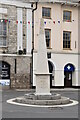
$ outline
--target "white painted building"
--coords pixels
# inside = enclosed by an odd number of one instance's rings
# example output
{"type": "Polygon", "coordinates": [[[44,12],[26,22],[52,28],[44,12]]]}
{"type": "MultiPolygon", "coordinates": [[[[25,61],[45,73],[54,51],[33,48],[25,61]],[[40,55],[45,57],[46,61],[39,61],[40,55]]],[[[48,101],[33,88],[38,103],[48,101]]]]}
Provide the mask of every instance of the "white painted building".
{"type": "MultiPolygon", "coordinates": [[[[36,69],[37,53],[38,39],[40,24],[40,19],[43,18],[44,18],[45,31],[45,40],[47,48],[48,58],[49,68],[49,72],[53,74],[51,75],[50,76],[50,87],[79,87],[80,85],[80,79],[79,81],[80,73],[80,66],[79,62],[80,54],[80,5],[79,1],[67,0],[69,1],[54,0],[51,2],[52,1],[46,2],[38,2],[37,4],[37,8],[34,12],[34,39],[33,44],[34,48],[33,55],[33,86],[36,86],[36,75],[35,77],[36,69]]],[[[36,7],[35,3],[34,5],[34,9],[36,7]]]]}

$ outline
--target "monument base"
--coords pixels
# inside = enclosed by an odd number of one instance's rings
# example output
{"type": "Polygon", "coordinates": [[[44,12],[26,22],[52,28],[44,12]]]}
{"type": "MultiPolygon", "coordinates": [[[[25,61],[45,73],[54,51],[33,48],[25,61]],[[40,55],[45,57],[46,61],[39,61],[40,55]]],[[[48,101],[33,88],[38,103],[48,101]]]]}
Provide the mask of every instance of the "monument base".
{"type": "Polygon", "coordinates": [[[69,98],[61,96],[60,94],[56,94],[46,95],[36,95],[33,93],[27,93],[29,94],[25,94],[24,96],[16,98],[14,101],[20,103],[24,103],[22,104],[26,103],[24,104],[35,105],[47,105],[45,106],[52,105],[61,105],[70,104],[71,102],[71,100],[69,98]]]}
{"type": "Polygon", "coordinates": [[[36,91],[35,95],[51,95],[50,90],[50,74],[36,74],[36,91]]]}

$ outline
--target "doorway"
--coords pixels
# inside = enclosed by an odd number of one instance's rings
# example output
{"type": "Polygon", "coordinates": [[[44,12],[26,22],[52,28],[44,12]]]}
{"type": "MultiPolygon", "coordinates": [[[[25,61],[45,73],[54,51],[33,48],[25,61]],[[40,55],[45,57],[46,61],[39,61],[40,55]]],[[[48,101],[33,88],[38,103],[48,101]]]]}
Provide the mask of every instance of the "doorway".
{"type": "Polygon", "coordinates": [[[64,72],[64,78],[65,76],[64,81],[64,86],[67,87],[72,87],[72,72],[64,72]]]}
{"type": "Polygon", "coordinates": [[[64,87],[72,87],[72,76],[75,69],[73,65],[71,64],[67,64],[64,68],[64,87]]]}
{"type": "Polygon", "coordinates": [[[49,70],[50,76],[50,87],[51,89],[54,85],[54,66],[52,62],[48,61],[49,70]]]}

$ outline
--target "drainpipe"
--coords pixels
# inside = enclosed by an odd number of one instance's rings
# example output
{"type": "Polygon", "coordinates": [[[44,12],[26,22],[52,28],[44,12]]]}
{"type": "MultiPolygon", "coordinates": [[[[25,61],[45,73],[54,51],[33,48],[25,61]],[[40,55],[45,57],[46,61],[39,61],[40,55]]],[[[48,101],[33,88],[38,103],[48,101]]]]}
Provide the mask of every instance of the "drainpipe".
{"type": "MultiPolygon", "coordinates": [[[[36,2],[36,7],[31,11],[34,12],[37,8],[37,6],[38,2],[36,2]]],[[[34,4],[33,2],[32,6],[34,4]]]]}
{"type": "MultiPolygon", "coordinates": [[[[36,6],[32,11],[32,19],[33,23],[32,34],[32,49],[34,49],[34,11],[37,10],[37,5],[38,3],[36,1],[36,6]]],[[[32,6],[34,4],[33,2],[32,6]]]]}
{"type": "Polygon", "coordinates": [[[32,8],[33,6],[33,4],[36,4],[36,6],[32,11],[32,49],[31,53],[32,55],[32,59],[31,64],[32,62],[31,69],[32,67],[31,74],[31,84],[33,84],[33,56],[34,44],[34,11],[37,10],[37,6],[38,2],[35,2],[37,3],[32,3],[32,8]]]}

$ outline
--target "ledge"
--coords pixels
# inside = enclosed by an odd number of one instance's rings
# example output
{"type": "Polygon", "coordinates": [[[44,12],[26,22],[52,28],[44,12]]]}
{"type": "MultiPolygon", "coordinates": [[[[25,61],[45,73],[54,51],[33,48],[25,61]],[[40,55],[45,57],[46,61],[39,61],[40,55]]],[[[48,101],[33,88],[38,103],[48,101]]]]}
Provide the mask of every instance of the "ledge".
{"type": "Polygon", "coordinates": [[[0,0],[0,4],[13,5],[11,6],[21,7],[25,8],[24,7],[28,9],[33,9],[31,7],[31,3],[30,2],[25,4],[24,2],[18,1],[5,0],[0,0]]]}
{"type": "Polygon", "coordinates": [[[0,46],[0,48],[8,48],[8,46],[0,46]]]}
{"type": "MultiPolygon", "coordinates": [[[[72,52],[72,50],[65,50],[59,51],[55,51],[51,49],[48,49],[47,52],[51,52],[51,54],[71,54],[76,55],[80,55],[80,53],[76,52],[72,52]]],[[[37,54],[37,50],[35,48],[33,52],[35,54],[37,54]]]]}
{"type": "Polygon", "coordinates": [[[53,73],[35,73],[35,75],[38,75],[36,76],[41,75],[51,75],[53,73]]]}
{"type": "Polygon", "coordinates": [[[9,56],[16,57],[14,56],[23,57],[25,56],[26,57],[31,57],[33,55],[29,54],[24,55],[12,54],[8,54],[4,53],[6,54],[0,54],[0,56],[9,56]]]}

